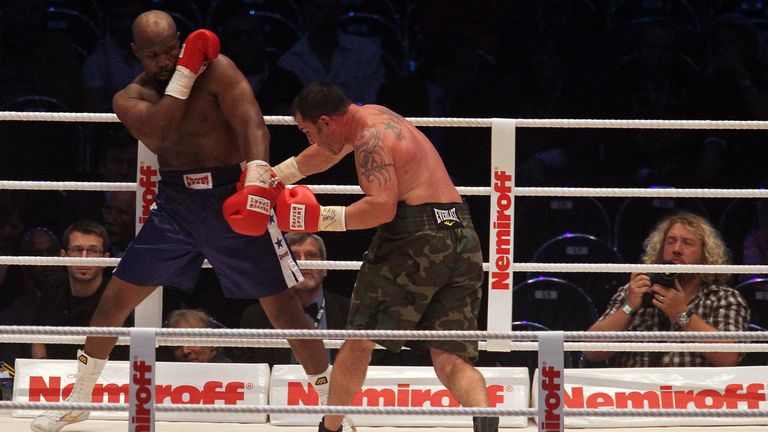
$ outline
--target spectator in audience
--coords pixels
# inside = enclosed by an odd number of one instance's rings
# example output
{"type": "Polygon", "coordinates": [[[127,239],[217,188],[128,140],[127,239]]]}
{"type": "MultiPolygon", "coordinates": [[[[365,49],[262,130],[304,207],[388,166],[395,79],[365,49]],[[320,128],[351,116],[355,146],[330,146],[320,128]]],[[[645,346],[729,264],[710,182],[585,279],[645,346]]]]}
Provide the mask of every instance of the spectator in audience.
{"type": "MultiPolygon", "coordinates": [[[[91,177],[91,181],[110,182],[136,182],[137,176],[137,142],[122,124],[99,124],[93,131],[91,138],[98,159],[97,174],[91,177]]],[[[105,191],[61,191],[61,204],[56,219],[56,225],[61,232],[74,222],[83,219],[89,219],[104,222],[103,208],[107,199],[113,192],[105,191]]],[[[123,244],[118,237],[118,244],[123,244]]]]}
{"type": "MultiPolygon", "coordinates": [[[[706,80],[703,87],[703,118],[710,120],[768,120],[768,65],[761,36],[754,24],[746,17],[734,14],[727,14],[714,19],[709,28],[709,62],[706,72],[706,80]]],[[[755,131],[743,130],[720,130],[710,132],[704,140],[703,157],[721,163],[722,172],[716,172],[720,184],[731,181],[744,188],[745,180],[762,179],[764,172],[763,161],[766,156],[763,134],[755,131]]]]}
{"type": "Polygon", "coordinates": [[[267,45],[263,28],[264,24],[258,16],[252,15],[237,15],[229,20],[222,30],[222,52],[231,58],[235,62],[246,77],[252,88],[261,109],[265,115],[290,115],[290,107],[293,97],[302,89],[302,82],[296,74],[276,64],[276,59],[272,59],[267,51],[267,45]]]}
{"type": "Polygon", "coordinates": [[[381,49],[376,43],[368,39],[343,33],[339,29],[338,17],[342,11],[340,3],[335,0],[310,0],[305,6],[307,30],[302,38],[279,59],[278,64],[297,75],[304,85],[314,81],[322,80],[331,82],[341,88],[351,101],[360,104],[375,102],[379,87],[385,79],[385,72],[381,57],[381,49]]]}
{"type": "MultiPolygon", "coordinates": [[[[659,274],[632,273],[628,284],[619,288],[602,317],[587,331],[710,331],[746,331],[750,313],[747,304],[739,292],[727,286],[728,275],[720,274],[663,273],[659,274]]],[[[642,259],[644,264],[694,264],[723,265],[728,263],[728,250],[719,233],[706,219],[692,213],[682,212],[667,217],[660,221],[644,242],[645,253],[642,259]]],[[[591,361],[608,361],[612,366],[626,367],[736,366],[741,358],[741,352],[609,352],[587,351],[584,356],[591,361]]]]}
{"type": "MultiPolygon", "coordinates": [[[[703,75],[697,65],[682,52],[678,34],[680,29],[670,20],[663,18],[648,18],[633,24],[638,34],[631,52],[617,63],[607,93],[606,115],[612,118],[631,119],[685,119],[701,118],[701,92],[703,75]]],[[[607,148],[612,167],[617,167],[625,176],[630,170],[633,181],[644,186],[661,184],[678,185],[685,181],[690,182],[698,167],[700,135],[698,131],[676,129],[658,130],[638,129],[631,131],[614,132],[616,141],[624,139],[626,145],[614,145],[607,148]]],[[[716,164],[702,174],[712,175],[717,173],[719,162],[711,161],[716,164]]]]}
{"type": "Polygon", "coordinates": [[[115,257],[122,257],[126,249],[135,236],[135,207],[136,193],[131,191],[113,191],[107,193],[106,201],[102,209],[104,224],[108,232],[111,243],[110,253],[115,257]]]}
{"type": "MultiPolygon", "coordinates": [[[[303,306],[305,312],[318,329],[344,329],[350,305],[350,300],[325,289],[323,283],[328,271],[320,269],[302,269],[304,281],[291,288],[296,294],[303,306]]],[[[289,233],[285,236],[293,256],[298,260],[322,261],[327,259],[326,247],[322,238],[316,234],[304,233],[289,233]]],[[[290,351],[286,349],[255,349],[245,356],[245,360],[252,363],[267,363],[271,366],[278,364],[297,364],[290,351]]],[[[245,309],[241,321],[241,328],[273,328],[259,303],[257,303],[245,309]]]]}
{"type": "Polygon", "coordinates": [[[52,97],[65,105],[72,110],[78,110],[82,97],[82,72],[77,51],[67,37],[60,33],[47,28],[46,17],[47,6],[45,0],[5,0],[0,15],[0,66],[0,105],[21,96],[36,95],[52,97]]]}
{"type": "MultiPolygon", "coordinates": [[[[757,228],[752,229],[745,237],[743,241],[743,265],[763,265],[768,264],[768,200],[764,199],[759,199],[756,204],[757,216],[757,228]]],[[[759,275],[741,274],[739,280],[746,281],[753,277],[765,277],[765,275],[759,275]]]]}
{"type": "MultiPolygon", "coordinates": [[[[47,291],[47,287],[56,281],[60,273],[56,266],[31,266],[20,266],[18,278],[14,280],[14,286],[8,286],[9,290],[2,294],[11,299],[10,303],[0,311],[0,325],[32,325],[36,315],[42,292],[47,291]]],[[[46,227],[36,227],[27,231],[23,236],[20,243],[19,254],[25,256],[54,257],[58,255],[60,245],[57,236],[46,227]]],[[[13,365],[15,358],[30,356],[29,344],[0,344],[0,360],[13,365]]]]}
{"type": "MultiPolygon", "coordinates": [[[[226,354],[224,349],[219,347],[205,346],[179,346],[173,348],[174,356],[175,360],[185,362],[214,363],[231,363],[232,361],[226,354]]],[[[224,327],[220,323],[209,316],[206,312],[201,309],[189,310],[191,309],[180,309],[171,312],[168,318],[166,327],[171,328],[206,328],[215,329],[224,327]]]]}
{"type": "MultiPolygon", "coordinates": [[[[20,240],[24,232],[25,222],[23,211],[25,207],[25,196],[22,192],[3,190],[0,194],[0,256],[14,256],[18,254],[20,240]]],[[[12,294],[16,292],[21,274],[19,266],[0,265],[0,311],[9,305],[15,298],[12,294]]]]}
{"type": "MultiPolygon", "coordinates": [[[[42,294],[34,321],[34,325],[49,326],[88,326],[92,315],[104,291],[107,281],[103,266],[67,266],[67,272],[56,278],[56,282],[46,287],[42,294]]],[[[82,220],[74,223],[65,230],[62,238],[63,244],[58,256],[76,258],[87,257],[100,258],[109,257],[109,239],[105,228],[99,223],[89,220],[82,220]]],[[[70,359],[76,355],[78,346],[66,344],[51,344],[33,343],[32,348],[32,358],[70,359]]],[[[125,357],[123,353],[116,358],[125,357]]]]}
{"type": "Polygon", "coordinates": [[[84,91],[83,111],[88,112],[112,112],[111,100],[114,94],[128,84],[143,71],[141,64],[132,52],[127,48],[131,46],[130,31],[133,19],[146,8],[142,1],[109,1],[103,3],[106,27],[105,38],[99,42],[91,53],[87,56],[83,69],[83,79],[84,91]]]}

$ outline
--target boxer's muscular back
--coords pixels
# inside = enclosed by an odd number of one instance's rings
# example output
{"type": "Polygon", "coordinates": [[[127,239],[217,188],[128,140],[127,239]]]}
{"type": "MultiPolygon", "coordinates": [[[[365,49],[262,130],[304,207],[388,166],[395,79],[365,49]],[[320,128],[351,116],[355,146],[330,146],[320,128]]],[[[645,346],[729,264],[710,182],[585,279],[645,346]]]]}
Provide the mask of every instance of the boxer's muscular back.
{"type": "MultiPolygon", "coordinates": [[[[188,98],[178,128],[163,139],[152,133],[141,136],[130,118],[123,121],[132,133],[157,155],[160,168],[164,170],[186,170],[205,167],[213,167],[233,165],[245,160],[241,146],[241,140],[226,118],[217,96],[221,82],[225,82],[221,76],[240,72],[227,57],[221,56],[209,65],[207,70],[199,76],[188,98]]],[[[122,92],[124,100],[131,100],[125,104],[159,103],[162,95],[158,93],[146,75],[142,74],[122,92]]],[[[116,103],[116,113],[123,119],[118,107],[116,103]]]]}

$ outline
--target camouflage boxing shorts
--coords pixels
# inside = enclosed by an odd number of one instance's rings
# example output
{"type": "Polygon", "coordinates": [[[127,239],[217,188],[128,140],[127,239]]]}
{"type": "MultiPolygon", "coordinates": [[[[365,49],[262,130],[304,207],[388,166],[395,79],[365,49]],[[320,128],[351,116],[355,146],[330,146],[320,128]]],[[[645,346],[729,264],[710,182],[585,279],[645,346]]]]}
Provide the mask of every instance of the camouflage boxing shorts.
{"type": "MultiPolygon", "coordinates": [[[[466,203],[409,205],[400,202],[394,220],[379,227],[364,257],[354,290],[347,325],[349,329],[402,330],[478,330],[477,319],[482,293],[482,256],[480,242],[472,223],[466,203]]],[[[422,350],[432,347],[458,355],[472,364],[478,358],[477,341],[408,341],[407,346],[422,350]]],[[[407,341],[385,340],[375,342],[397,353],[407,341]]]]}

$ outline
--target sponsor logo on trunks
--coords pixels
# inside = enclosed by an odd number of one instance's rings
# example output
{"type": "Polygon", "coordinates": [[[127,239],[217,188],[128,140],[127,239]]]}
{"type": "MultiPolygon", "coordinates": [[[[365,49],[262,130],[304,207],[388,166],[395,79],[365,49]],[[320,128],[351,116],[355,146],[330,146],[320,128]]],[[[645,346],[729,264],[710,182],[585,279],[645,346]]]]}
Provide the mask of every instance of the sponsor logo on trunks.
{"type": "Polygon", "coordinates": [[[447,228],[462,228],[463,226],[457,214],[456,207],[439,208],[433,207],[432,210],[433,210],[436,224],[440,227],[447,228]]]}
{"type": "Polygon", "coordinates": [[[183,175],[185,187],[192,189],[212,189],[213,185],[211,172],[205,172],[207,173],[187,174],[183,175]]]}
{"type": "Polygon", "coordinates": [[[657,388],[638,391],[591,391],[581,386],[569,386],[565,389],[564,402],[566,408],[581,409],[599,409],[606,408],[629,409],[673,409],[678,410],[701,409],[749,409],[754,410],[761,409],[760,402],[766,402],[766,384],[760,383],[750,383],[745,385],[741,383],[726,384],[723,389],[713,388],[695,388],[675,387],[671,385],[661,385],[657,388]]]}
{"type": "MultiPolygon", "coordinates": [[[[236,405],[241,401],[245,401],[245,392],[252,384],[239,381],[224,382],[220,381],[207,381],[201,385],[193,384],[166,385],[160,384],[155,384],[156,404],[212,405],[222,403],[226,405],[236,405]]],[[[29,376],[29,402],[59,402],[68,397],[74,387],[73,383],[62,386],[62,376],[29,376]]],[[[92,392],[92,403],[124,403],[128,401],[129,383],[120,384],[114,383],[107,384],[97,383],[92,392]]],[[[140,365],[135,370],[132,364],[132,379],[138,383],[144,383],[137,392],[148,392],[146,384],[147,364],[140,365]]]]}
{"type": "Polygon", "coordinates": [[[544,421],[541,430],[550,431],[561,431],[562,419],[561,414],[563,402],[561,397],[561,393],[563,384],[562,375],[562,370],[551,366],[546,366],[541,369],[541,390],[545,393],[544,400],[545,409],[544,416],[544,421]]]}
{"type": "Polygon", "coordinates": [[[513,177],[504,170],[493,172],[494,182],[492,186],[496,197],[495,203],[496,212],[491,214],[492,244],[491,249],[496,253],[490,263],[491,289],[510,290],[511,243],[512,227],[511,218],[512,208],[511,183],[513,177]]]}
{"type": "Polygon", "coordinates": [[[305,212],[306,208],[304,204],[298,204],[292,203],[290,209],[289,226],[291,230],[305,230],[305,212]]]}
{"type": "MultiPolygon", "coordinates": [[[[438,386],[425,388],[421,385],[413,389],[410,384],[398,384],[385,387],[364,387],[356,392],[351,405],[356,406],[379,407],[460,407],[459,401],[446,389],[438,386]]],[[[319,405],[319,396],[313,387],[303,382],[287,382],[287,406],[314,406],[319,405]]],[[[505,398],[505,386],[494,384],[487,387],[489,407],[495,407],[500,404],[504,404],[505,398]]]]}
{"type": "Polygon", "coordinates": [[[155,203],[157,195],[158,182],[157,179],[159,175],[158,170],[147,164],[142,164],[139,169],[140,176],[138,182],[141,195],[140,199],[142,207],[141,215],[139,217],[139,223],[144,224],[149,217],[151,209],[155,203]]]}
{"type": "Polygon", "coordinates": [[[270,213],[271,203],[268,199],[255,195],[248,195],[246,206],[247,210],[253,211],[269,215],[270,213]]]}

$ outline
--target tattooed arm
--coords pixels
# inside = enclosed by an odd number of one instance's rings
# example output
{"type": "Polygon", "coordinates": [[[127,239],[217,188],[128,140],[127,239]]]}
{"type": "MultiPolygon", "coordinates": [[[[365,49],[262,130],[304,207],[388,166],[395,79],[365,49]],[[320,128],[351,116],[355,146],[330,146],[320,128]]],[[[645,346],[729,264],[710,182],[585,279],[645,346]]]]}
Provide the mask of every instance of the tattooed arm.
{"type": "Polygon", "coordinates": [[[398,185],[392,152],[394,138],[391,133],[385,133],[381,127],[368,127],[358,137],[355,146],[355,163],[360,185],[366,195],[346,208],[346,229],[363,229],[375,227],[392,220],[396,212],[398,196],[398,185]]]}

